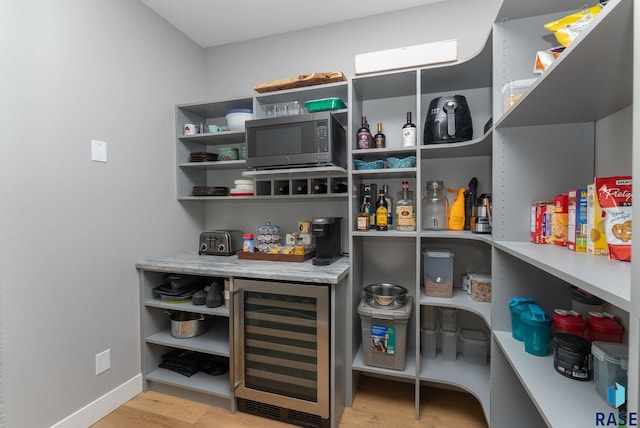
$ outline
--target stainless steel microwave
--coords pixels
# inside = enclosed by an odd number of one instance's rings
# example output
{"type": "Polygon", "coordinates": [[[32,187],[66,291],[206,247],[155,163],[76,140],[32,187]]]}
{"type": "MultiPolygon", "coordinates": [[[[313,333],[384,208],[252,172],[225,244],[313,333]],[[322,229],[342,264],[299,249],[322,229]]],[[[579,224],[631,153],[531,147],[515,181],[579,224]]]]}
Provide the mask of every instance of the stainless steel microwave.
{"type": "Polygon", "coordinates": [[[313,166],[333,166],[346,167],[346,131],[332,112],[326,111],[306,114],[280,117],[251,120],[246,122],[247,165],[252,168],[264,169],[313,166]]]}

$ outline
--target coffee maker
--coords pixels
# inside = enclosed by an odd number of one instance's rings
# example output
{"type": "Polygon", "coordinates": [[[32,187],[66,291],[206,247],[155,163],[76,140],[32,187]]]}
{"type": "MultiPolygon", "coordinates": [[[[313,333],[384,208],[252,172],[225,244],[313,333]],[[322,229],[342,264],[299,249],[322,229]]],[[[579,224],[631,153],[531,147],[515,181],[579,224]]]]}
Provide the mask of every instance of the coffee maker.
{"type": "Polygon", "coordinates": [[[491,193],[481,194],[478,198],[474,207],[474,211],[471,220],[471,232],[479,234],[490,234],[492,231],[492,208],[491,193]]]}
{"type": "Polygon", "coordinates": [[[315,256],[311,264],[320,266],[329,265],[341,257],[342,253],[341,240],[342,240],[341,225],[342,217],[320,217],[312,219],[312,233],[316,240],[315,256]]]}

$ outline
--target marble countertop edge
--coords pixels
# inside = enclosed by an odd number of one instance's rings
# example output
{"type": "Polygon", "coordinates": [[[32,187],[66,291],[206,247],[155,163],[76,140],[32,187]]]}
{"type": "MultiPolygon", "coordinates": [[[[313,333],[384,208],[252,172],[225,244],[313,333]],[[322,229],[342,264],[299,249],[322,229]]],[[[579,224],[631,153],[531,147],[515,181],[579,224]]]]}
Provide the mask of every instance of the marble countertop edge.
{"type": "Polygon", "coordinates": [[[349,258],[345,256],[328,266],[314,266],[311,259],[301,262],[281,262],[273,261],[241,260],[236,256],[218,256],[200,255],[196,252],[188,252],[174,255],[141,260],[136,263],[136,268],[149,271],[198,275],[222,276],[277,280],[337,284],[349,274],[349,258]]]}

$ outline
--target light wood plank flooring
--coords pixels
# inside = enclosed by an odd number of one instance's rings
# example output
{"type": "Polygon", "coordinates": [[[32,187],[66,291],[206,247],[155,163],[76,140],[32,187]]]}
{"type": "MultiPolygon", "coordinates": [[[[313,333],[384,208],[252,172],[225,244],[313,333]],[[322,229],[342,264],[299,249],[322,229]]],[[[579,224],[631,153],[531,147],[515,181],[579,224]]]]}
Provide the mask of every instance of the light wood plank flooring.
{"type": "MultiPolygon", "coordinates": [[[[480,405],[474,397],[466,393],[424,386],[421,395],[420,421],[416,421],[414,415],[414,385],[374,378],[364,377],[361,382],[352,407],[346,408],[340,423],[340,428],[360,427],[393,428],[415,427],[432,428],[487,428],[486,422],[480,405]]],[[[154,392],[149,391],[138,395],[95,424],[91,428],[207,428],[218,427],[285,428],[291,425],[239,412],[232,414],[227,410],[154,392]]]]}

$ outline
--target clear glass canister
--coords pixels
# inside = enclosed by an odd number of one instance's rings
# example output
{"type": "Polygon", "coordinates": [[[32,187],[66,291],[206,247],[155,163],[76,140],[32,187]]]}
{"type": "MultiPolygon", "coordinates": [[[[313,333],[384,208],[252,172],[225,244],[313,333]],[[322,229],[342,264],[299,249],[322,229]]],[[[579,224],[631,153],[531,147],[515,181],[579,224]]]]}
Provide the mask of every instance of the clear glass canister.
{"type": "Polygon", "coordinates": [[[447,230],[447,225],[449,205],[446,195],[446,188],[442,180],[433,180],[427,182],[425,190],[425,196],[422,201],[422,230],[447,230]]]}

